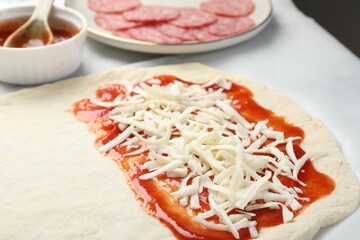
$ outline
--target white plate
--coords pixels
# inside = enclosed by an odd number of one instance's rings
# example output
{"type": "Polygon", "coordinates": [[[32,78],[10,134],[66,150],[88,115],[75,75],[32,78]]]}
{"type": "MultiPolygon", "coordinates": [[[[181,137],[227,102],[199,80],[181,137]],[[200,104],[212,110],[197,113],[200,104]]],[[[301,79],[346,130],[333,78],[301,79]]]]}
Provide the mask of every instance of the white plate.
{"type": "MultiPolygon", "coordinates": [[[[255,5],[255,9],[249,17],[255,22],[255,27],[243,33],[229,37],[217,40],[206,42],[187,43],[177,44],[159,44],[123,38],[112,35],[111,32],[98,27],[94,20],[95,13],[87,6],[87,0],[67,0],[66,5],[82,13],[88,21],[88,35],[92,38],[103,43],[116,47],[129,50],[141,52],[163,54],[179,54],[203,52],[219,49],[234,45],[247,40],[253,37],[263,30],[270,21],[272,14],[272,5],[270,0],[253,0],[255,5]]],[[[199,7],[200,3],[206,0],[142,0],[143,5],[157,5],[181,7],[199,7]]]]}

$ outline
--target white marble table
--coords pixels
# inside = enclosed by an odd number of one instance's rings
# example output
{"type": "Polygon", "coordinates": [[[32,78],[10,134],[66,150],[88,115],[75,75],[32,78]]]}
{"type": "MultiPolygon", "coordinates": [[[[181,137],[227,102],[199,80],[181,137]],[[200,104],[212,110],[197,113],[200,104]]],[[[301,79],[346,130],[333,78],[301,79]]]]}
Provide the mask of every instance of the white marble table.
{"type": "MultiPolygon", "coordinates": [[[[150,66],[188,62],[200,62],[229,72],[246,76],[278,90],[291,97],[315,117],[321,119],[334,134],[338,140],[346,157],[360,178],[360,154],[359,150],[360,142],[360,93],[360,63],[359,59],[328,33],[311,19],[299,12],[291,2],[286,0],[273,0],[275,12],[272,20],[267,28],[254,39],[239,45],[207,53],[177,56],[165,56],[136,53],[110,47],[89,39],[87,40],[82,65],[72,76],[79,76],[91,74],[130,64],[138,66],[150,66]]],[[[352,216],[337,224],[320,231],[315,239],[319,240],[358,239],[360,235],[360,210],[352,216]]],[[[23,88],[20,86],[16,86],[0,83],[0,95],[23,88]]],[[[0,0],[0,7],[10,4],[14,4],[13,1],[0,0]]],[[[56,2],[61,5],[61,0],[56,2]]]]}

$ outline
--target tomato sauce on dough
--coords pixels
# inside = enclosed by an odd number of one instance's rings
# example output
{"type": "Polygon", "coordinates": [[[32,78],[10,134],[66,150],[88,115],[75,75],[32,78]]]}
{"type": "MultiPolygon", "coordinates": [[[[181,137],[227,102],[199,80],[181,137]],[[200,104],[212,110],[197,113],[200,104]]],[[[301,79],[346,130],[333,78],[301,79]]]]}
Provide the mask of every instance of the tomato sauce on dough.
{"type": "MultiPolygon", "coordinates": [[[[208,229],[193,220],[193,216],[200,212],[207,212],[210,208],[207,197],[208,192],[204,191],[200,196],[201,210],[195,210],[181,206],[177,199],[169,194],[179,189],[181,179],[169,178],[164,174],[159,177],[161,181],[166,182],[165,187],[152,180],[142,180],[138,177],[148,172],[141,169],[142,164],[148,160],[146,154],[142,154],[135,157],[123,157],[127,149],[116,146],[108,152],[108,156],[117,162],[119,166],[124,172],[131,187],[136,194],[138,199],[142,202],[142,207],[151,215],[157,218],[172,231],[177,238],[182,240],[199,239],[216,240],[235,239],[231,232],[208,229]]],[[[233,83],[231,89],[223,92],[237,104],[232,106],[251,123],[269,119],[268,125],[279,131],[284,132],[286,138],[298,136],[304,138],[304,133],[302,129],[287,122],[285,118],[276,115],[271,111],[260,106],[253,98],[253,94],[248,88],[233,83]]],[[[95,146],[99,148],[120,134],[120,130],[108,117],[110,109],[95,105],[88,99],[84,99],[74,104],[73,112],[78,120],[87,123],[90,131],[96,136],[95,146]]],[[[304,192],[298,196],[307,198],[311,201],[299,201],[302,206],[300,210],[294,212],[295,217],[299,214],[309,205],[332,192],[336,186],[331,178],[315,169],[311,161],[307,161],[297,177],[307,186],[302,186],[298,183],[288,178],[279,176],[283,184],[289,187],[298,187],[304,192]]],[[[258,231],[262,228],[275,226],[283,223],[281,209],[259,209],[251,212],[257,214],[251,219],[257,222],[258,231]]],[[[97,89],[96,97],[103,101],[112,101],[118,96],[127,92],[122,85],[114,84],[97,89]]],[[[295,157],[299,158],[306,152],[300,147],[301,140],[296,140],[294,144],[295,157]]],[[[173,76],[163,76],[155,77],[161,80],[163,86],[176,80],[183,81],[173,76]]],[[[239,229],[241,239],[250,239],[250,234],[247,228],[239,229]]]]}

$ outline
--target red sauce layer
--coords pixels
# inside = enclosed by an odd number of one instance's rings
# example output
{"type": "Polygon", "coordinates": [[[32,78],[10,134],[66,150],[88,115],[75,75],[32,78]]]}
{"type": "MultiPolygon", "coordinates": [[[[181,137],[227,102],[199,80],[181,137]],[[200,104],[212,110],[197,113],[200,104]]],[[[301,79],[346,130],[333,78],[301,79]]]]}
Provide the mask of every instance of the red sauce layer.
{"type": "MultiPolygon", "coordinates": [[[[74,26],[70,23],[66,21],[58,19],[49,19],[49,24],[54,36],[54,43],[56,43],[61,42],[70,38],[75,35],[79,32],[79,29],[74,26]]],[[[0,46],[3,46],[4,43],[8,37],[28,20],[28,17],[16,17],[18,18],[7,19],[9,20],[4,20],[0,22],[0,46]]],[[[24,44],[29,41],[29,39],[25,39],[23,40],[24,44]]]]}
{"type": "MultiPolygon", "coordinates": [[[[151,215],[158,218],[162,223],[169,227],[177,238],[182,240],[189,239],[235,239],[230,232],[208,229],[202,226],[193,220],[192,215],[206,211],[210,208],[207,199],[207,190],[200,194],[201,210],[197,211],[182,207],[176,198],[170,195],[170,192],[177,190],[180,184],[180,180],[175,178],[169,178],[164,175],[159,179],[167,184],[161,187],[158,183],[151,180],[142,180],[138,177],[148,172],[145,170],[141,170],[141,166],[147,159],[146,154],[135,157],[121,157],[127,151],[119,146],[109,151],[108,156],[117,162],[119,166],[124,172],[131,187],[141,201],[144,209],[151,215]]],[[[285,118],[276,115],[271,111],[260,106],[253,98],[253,94],[248,88],[239,85],[233,84],[231,89],[224,91],[231,100],[236,103],[233,107],[250,122],[256,122],[267,119],[269,120],[268,126],[273,127],[275,130],[284,132],[286,137],[297,136],[304,138],[304,133],[302,129],[287,122],[285,118]]],[[[97,106],[91,103],[89,99],[84,99],[74,104],[73,112],[78,120],[87,123],[90,131],[97,137],[95,144],[97,148],[105,144],[117,136],[121,132],[118,128],[108,117],[110,109],[97,106]]],[[[299,201],[304,207],[300,210],[293,213],[297,216],[307,206],[321,198],[331,193],[335,188],[335,184],[328,176],[317,171],[314,167],[311,161],[307,161],[298,175],[299,179],[307,185],[302,186],[296,182],[284,177],[279,179],[289,187],[298,187],[304,192],[298,196],[310,198],[310,201],[299,201]]],[[[261,209],[252,212],[257,215],[251,219],[257,221],[257,229],[275,226],[283,223],[281,209],[261,209]]],[[[126,94],[125,88],[121,85],[114,84],[103,87],[97,90],[96,97],[104,101],[113,101],[117,96],[126,94]]],[[[162,81],[162,85],[167,85],[175,80],[182,81],[173,76],[156,76],[162,81]]],[[[301,140],[294,142],[295,155],[299,158],[305,153],[300,146],[301,140]]],[[[247,229],[240,229],[239,233],[242,239],[250,239],[250,235],[247,229]]]]}

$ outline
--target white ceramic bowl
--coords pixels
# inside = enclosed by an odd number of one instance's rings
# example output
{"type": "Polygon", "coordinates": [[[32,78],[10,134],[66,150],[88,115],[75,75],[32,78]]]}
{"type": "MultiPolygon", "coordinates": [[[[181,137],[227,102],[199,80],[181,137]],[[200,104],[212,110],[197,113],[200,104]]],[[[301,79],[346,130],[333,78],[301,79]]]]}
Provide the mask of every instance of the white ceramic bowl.
{"type": "MultiPolygon", "coordinates": [[[[86,34],[86,20],[81,14],[76,11],[66,7],[53,7],[50,16],[58,19],[62,19],[72,24],[80,30],[78,33],[69,39],[53,44],[45,46],[29,48],[10,48],[0,47],[0,81],[15,84],[29,85],[45,83],[61,79],[73,73],[80,65],[82,61],[82,55],[86,34]]],[[[12,7],[0,10],[0,21],[23,16],[30,16],[34,8],[34,5],[28,5],[24,6],[12,7]]]]}

